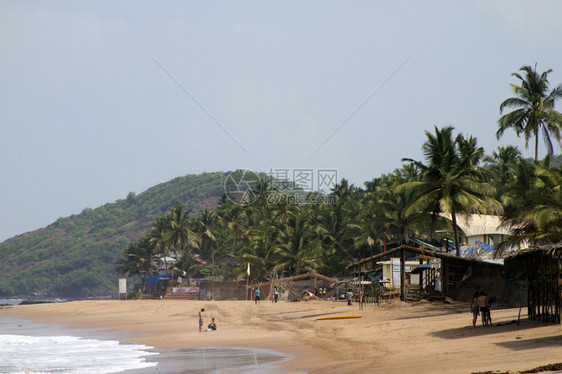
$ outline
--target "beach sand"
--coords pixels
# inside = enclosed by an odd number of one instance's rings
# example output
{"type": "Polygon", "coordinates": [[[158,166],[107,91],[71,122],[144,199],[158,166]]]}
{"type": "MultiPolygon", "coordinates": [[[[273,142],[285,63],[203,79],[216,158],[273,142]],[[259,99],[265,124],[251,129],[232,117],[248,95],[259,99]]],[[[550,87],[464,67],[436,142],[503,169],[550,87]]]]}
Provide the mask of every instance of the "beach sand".
{"type": "Polygon", "coordinates": [[[526,309],[522,310],[521,324],[509,323],[518,319],[519,308],[492,309],[493,326],[472,328],[468,304],[461,303],[447,304],[426,302],[404,303],[396,300],[377,306],[368,303],[361,311],[356,303],[350,307],[346,303],[317,300],[273,303],[264,301],[257,305],[250,301],[106,300],[102,301],[79,301],[51,304],[22,305],[0,308],[0,315],[29,319],[34,322],[63,324],[73,328],[101,328],[134,335],[125,339],[152,346],[162,350],[196,347],[247,347],[271,349],[295,358],[277,364],[281,372],[302,373],[350,373],[369,372],[392,373],[468,373],[490,370],[517,371],[562,361],[562,326],[526,320],[526,309]],[[199,332],[197,312],[205,307],[205,326],[212,317],[216,318],[218,329],[213,332],[199,332]],[[320,321],[315,318],[337,314],[357,314],[363,318],[327,320],[320,321]]]}

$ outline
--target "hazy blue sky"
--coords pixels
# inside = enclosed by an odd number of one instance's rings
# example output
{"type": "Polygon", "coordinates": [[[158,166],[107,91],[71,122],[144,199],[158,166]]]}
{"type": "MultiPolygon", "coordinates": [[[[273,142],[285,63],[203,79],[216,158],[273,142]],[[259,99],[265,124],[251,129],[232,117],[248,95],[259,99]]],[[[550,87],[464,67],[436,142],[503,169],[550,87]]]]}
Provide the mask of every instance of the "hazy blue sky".
{"type": "Polygon", "coordinates": [[[474,135],[489,154],[499,145],[514,144],[523,149],[525,143],[510,132],[498,142],[495,137],[500,101],[513,95],[508,84],[517,82],[509,75],[524,65],[538,64],[538,70],[554,69],[549,77],[552,86],[562,83],[562,53],[559,28],[562,1],[285,1],[281,2],[245,1],[154,2],[140,1],[3,1],[0,7],[0,240],[48,225],[57,219],[125,197],[131,191],[139,193],[154,185],[187,174],[243,168],[262,171],[284,168],[331,168],[357,185],[400,167],[403,156],[422,160],[420,149],[427,130],[452,124],[461,133],[474,135]],[[354,116],[314,154],[317,149],[355,112],[354,116]]]}

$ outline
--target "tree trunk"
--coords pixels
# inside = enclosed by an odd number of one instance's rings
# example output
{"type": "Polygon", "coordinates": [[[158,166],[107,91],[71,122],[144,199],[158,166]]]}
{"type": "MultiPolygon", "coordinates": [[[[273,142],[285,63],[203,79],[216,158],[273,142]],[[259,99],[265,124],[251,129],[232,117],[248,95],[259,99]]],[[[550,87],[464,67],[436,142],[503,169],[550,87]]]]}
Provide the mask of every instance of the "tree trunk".
{"type": "Polygon", "coordinates": [[[456,216],[456,214],[454,208],[454,206],[451,211],[452,220],[454,236],[455,240],[456,256],[460,256],[460,239],[458,231],[456,216]]]}
{"type": "Polygon", "coordinates": [[[535,135],[535,163],[539,162],[538,161],[538,146],[539,140],[538,135],[539,137],[538,131],[535,135]]]}
{"type": "Polygon", "coordinates": [[[404,228],[404,232],[403,232],[405,243],[407,246],[409,243],[409,230],[407,224],[404,228]]]}

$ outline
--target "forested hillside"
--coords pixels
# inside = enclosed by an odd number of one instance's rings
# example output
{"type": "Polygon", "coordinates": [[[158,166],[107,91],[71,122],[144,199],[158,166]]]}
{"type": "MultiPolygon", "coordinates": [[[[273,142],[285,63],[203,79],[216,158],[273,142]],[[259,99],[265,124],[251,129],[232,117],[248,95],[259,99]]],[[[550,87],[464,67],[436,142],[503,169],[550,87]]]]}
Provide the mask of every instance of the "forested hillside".
{"type": "Polygon", "coordinates": [[[216,201],[224,192],[224,173],[217,172],[179,177],[151,188],[137,195],[131,191],[126,198],[94,209],[86,208],[79,214],[59,219],[47,227],[12,238],[0,244],[0,296],[29,295],[35,293],[39,295],[71,297],[84,297],[108,295],[116,292],[118,275],[115,269],[117,259],[122,257],[124,248],[143,237],[154,222],[155,218],[160,216],[177,202],[196,213],[204,201],[216,201]]]}

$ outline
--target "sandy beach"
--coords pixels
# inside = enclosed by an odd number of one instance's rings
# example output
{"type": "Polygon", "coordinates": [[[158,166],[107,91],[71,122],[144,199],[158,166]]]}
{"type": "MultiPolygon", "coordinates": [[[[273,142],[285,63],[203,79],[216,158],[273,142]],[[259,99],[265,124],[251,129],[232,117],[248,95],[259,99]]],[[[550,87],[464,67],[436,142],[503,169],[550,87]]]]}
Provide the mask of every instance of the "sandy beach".
{"type": "Polygon", "coordinates": [[[127,340],[149,345],[162,350],[198,347],[247,347],[271,349],[295,358],[278,364],[280,371],[294,373],[356,373],[360,372],[401,373],[466,373],[501,370],[520,371],[562,361],[562,326],[528,321],[523,309],[520,327],[511,322],[518,319],[519,308],[492,309],[493,326],[472,328],[468,304],[449,304],[422,302],[416,303],[403,303],[396,300],[379,306],[368,304],[361,311],[357,303],[350,307],[346,303],[319,300],[255,304],[249,301],[108,300],[104,301],[78,301],[65,303],[11,306],[0,308],[0,315],[22,318],[35,322],[63,324],[71,328],[104,328],[111,331],[132,334],[127,340]],[[199,332],[197,312],[205,307],[205,325],[215,316],[219,328],[213,332],[199,332]],[[361,315],[354,319],[316,320],[324,315],[361,315]]]}

